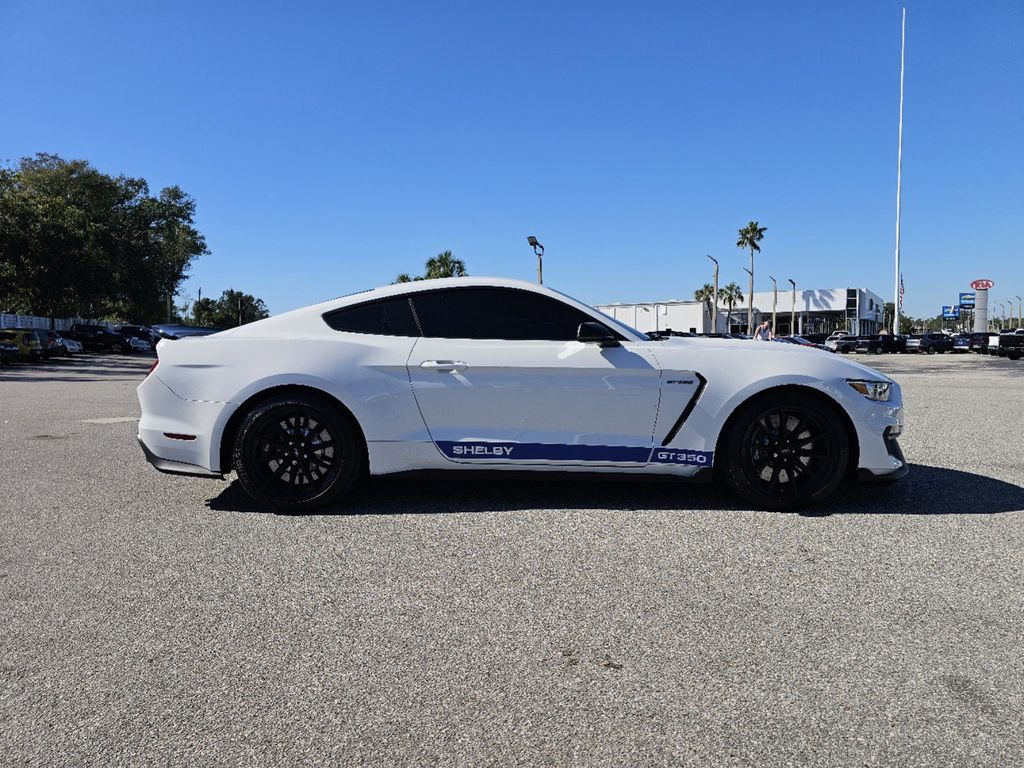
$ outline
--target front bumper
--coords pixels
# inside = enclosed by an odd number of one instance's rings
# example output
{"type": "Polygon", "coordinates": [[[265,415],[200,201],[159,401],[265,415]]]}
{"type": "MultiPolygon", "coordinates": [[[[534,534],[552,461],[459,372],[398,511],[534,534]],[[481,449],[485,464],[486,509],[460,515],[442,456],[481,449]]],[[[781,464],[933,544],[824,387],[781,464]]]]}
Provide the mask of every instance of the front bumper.
{"type": "Polygon", "coordinates": [[[894,482],[906,476],[909,472],[909,466],[896,437],[892,436],[888,427],[883,434],[883,442],[894,467],[888,471],[860,468],[857,473],[858,481],[870,483],[881,483],[894,482]]]}

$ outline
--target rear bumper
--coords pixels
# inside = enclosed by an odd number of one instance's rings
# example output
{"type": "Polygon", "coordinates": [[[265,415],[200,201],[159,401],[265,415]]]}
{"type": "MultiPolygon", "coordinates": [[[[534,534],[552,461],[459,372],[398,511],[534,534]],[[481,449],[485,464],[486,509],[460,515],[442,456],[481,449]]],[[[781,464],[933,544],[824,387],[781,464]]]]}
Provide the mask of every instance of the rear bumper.
{"type": "Polygon", "coordinates": [[[211,471],[200,466],[183,462],[164,459],[157,456],[148,448],[141,438],[137,438],[147,460],[154,468],[163,473],[209,478],[223,479],[223,475],[211,471]]]}

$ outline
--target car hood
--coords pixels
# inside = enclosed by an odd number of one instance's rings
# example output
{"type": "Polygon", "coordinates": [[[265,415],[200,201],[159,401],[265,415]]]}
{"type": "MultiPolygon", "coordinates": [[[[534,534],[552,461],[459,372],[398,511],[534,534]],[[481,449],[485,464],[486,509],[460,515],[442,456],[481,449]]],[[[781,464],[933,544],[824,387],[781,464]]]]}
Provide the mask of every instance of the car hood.
{"type": "Polygon", "coordinates": [[[762,375],[783,373],[811,376],[823,379],[847,378],[886,381],[892,380],[875,369],[844,356],[840,357],[825,350],[796,345],[750,340],[737,340],[706,338],[672,338],[652,343],[654,353],[663,367],[682,370],[713,371],[717,369],[744,369],[762,375]]]}

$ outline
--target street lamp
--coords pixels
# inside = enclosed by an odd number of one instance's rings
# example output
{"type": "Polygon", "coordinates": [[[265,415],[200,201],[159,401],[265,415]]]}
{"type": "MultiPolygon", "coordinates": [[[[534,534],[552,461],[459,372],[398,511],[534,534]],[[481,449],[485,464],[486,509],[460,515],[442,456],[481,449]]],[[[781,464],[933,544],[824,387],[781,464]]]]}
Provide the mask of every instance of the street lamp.
{"type": "Polygon", "coordinates": [[[791,321],[790,335],[796,335],[795,313],[796,301],[796,282],[789,278],[788,281],[792,287],[792,298],[791,321]]]}
{"type": "Polygon", "coordinates": [[[542,259],[544,252],[544,246],[538,242],[537,237],[530,235],[532,236],[528,236],[528,243],[533,249],[537,257],[537,280],[538,284],[542,284],[542,259]]]}
{"type": "Polygon", "coordinates": [[[1018,303],[1018,327],[1024,327],[1024,319],[1022,319],[1022,309],[1024,309],[1024,300],[1022,300],[1021,296],[1016,296],[1018,303]]]}
{"type": "Polygon", "coordinates": [[[718,261],[709,255],[706,256],[714,263],[713,278],[713,302],[712,325],[712,332],[717,333],[717,316],[718,285],[719,273],[719,265],[718,261]]]}
{"type": "Polygon", "coordinates": [[[769,276],[773,286],[772,316],[772,334],[776,333],[776,318],[777,296],[777,284],[776,280],[773,276],[769,276]]]}
{"type": "Polygon", "coordinates": [[[748,286],[749,284],[748,299],[747,335],[753,336],[753,271],[743,266],[743,270],[749,275],[748,286]]]}

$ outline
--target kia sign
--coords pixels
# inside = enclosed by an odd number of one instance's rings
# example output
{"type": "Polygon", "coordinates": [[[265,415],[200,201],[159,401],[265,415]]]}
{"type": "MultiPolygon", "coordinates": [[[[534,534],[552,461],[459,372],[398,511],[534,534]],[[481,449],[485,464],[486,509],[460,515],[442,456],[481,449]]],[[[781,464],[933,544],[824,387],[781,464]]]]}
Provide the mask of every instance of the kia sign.
{"type": "Polygon", "coordinates": [[[974,281],[970,284],[971,288],[975,290],[984,290],[991,289],[994,285],[994,281],[987,279],[979,279],[974,281]]]}
{"type": "Polygon", "coordinates": [[[974,293],[959,293],[959,304],[961,308],[968,309],[974,308],[976,296],[974,293]]]}

